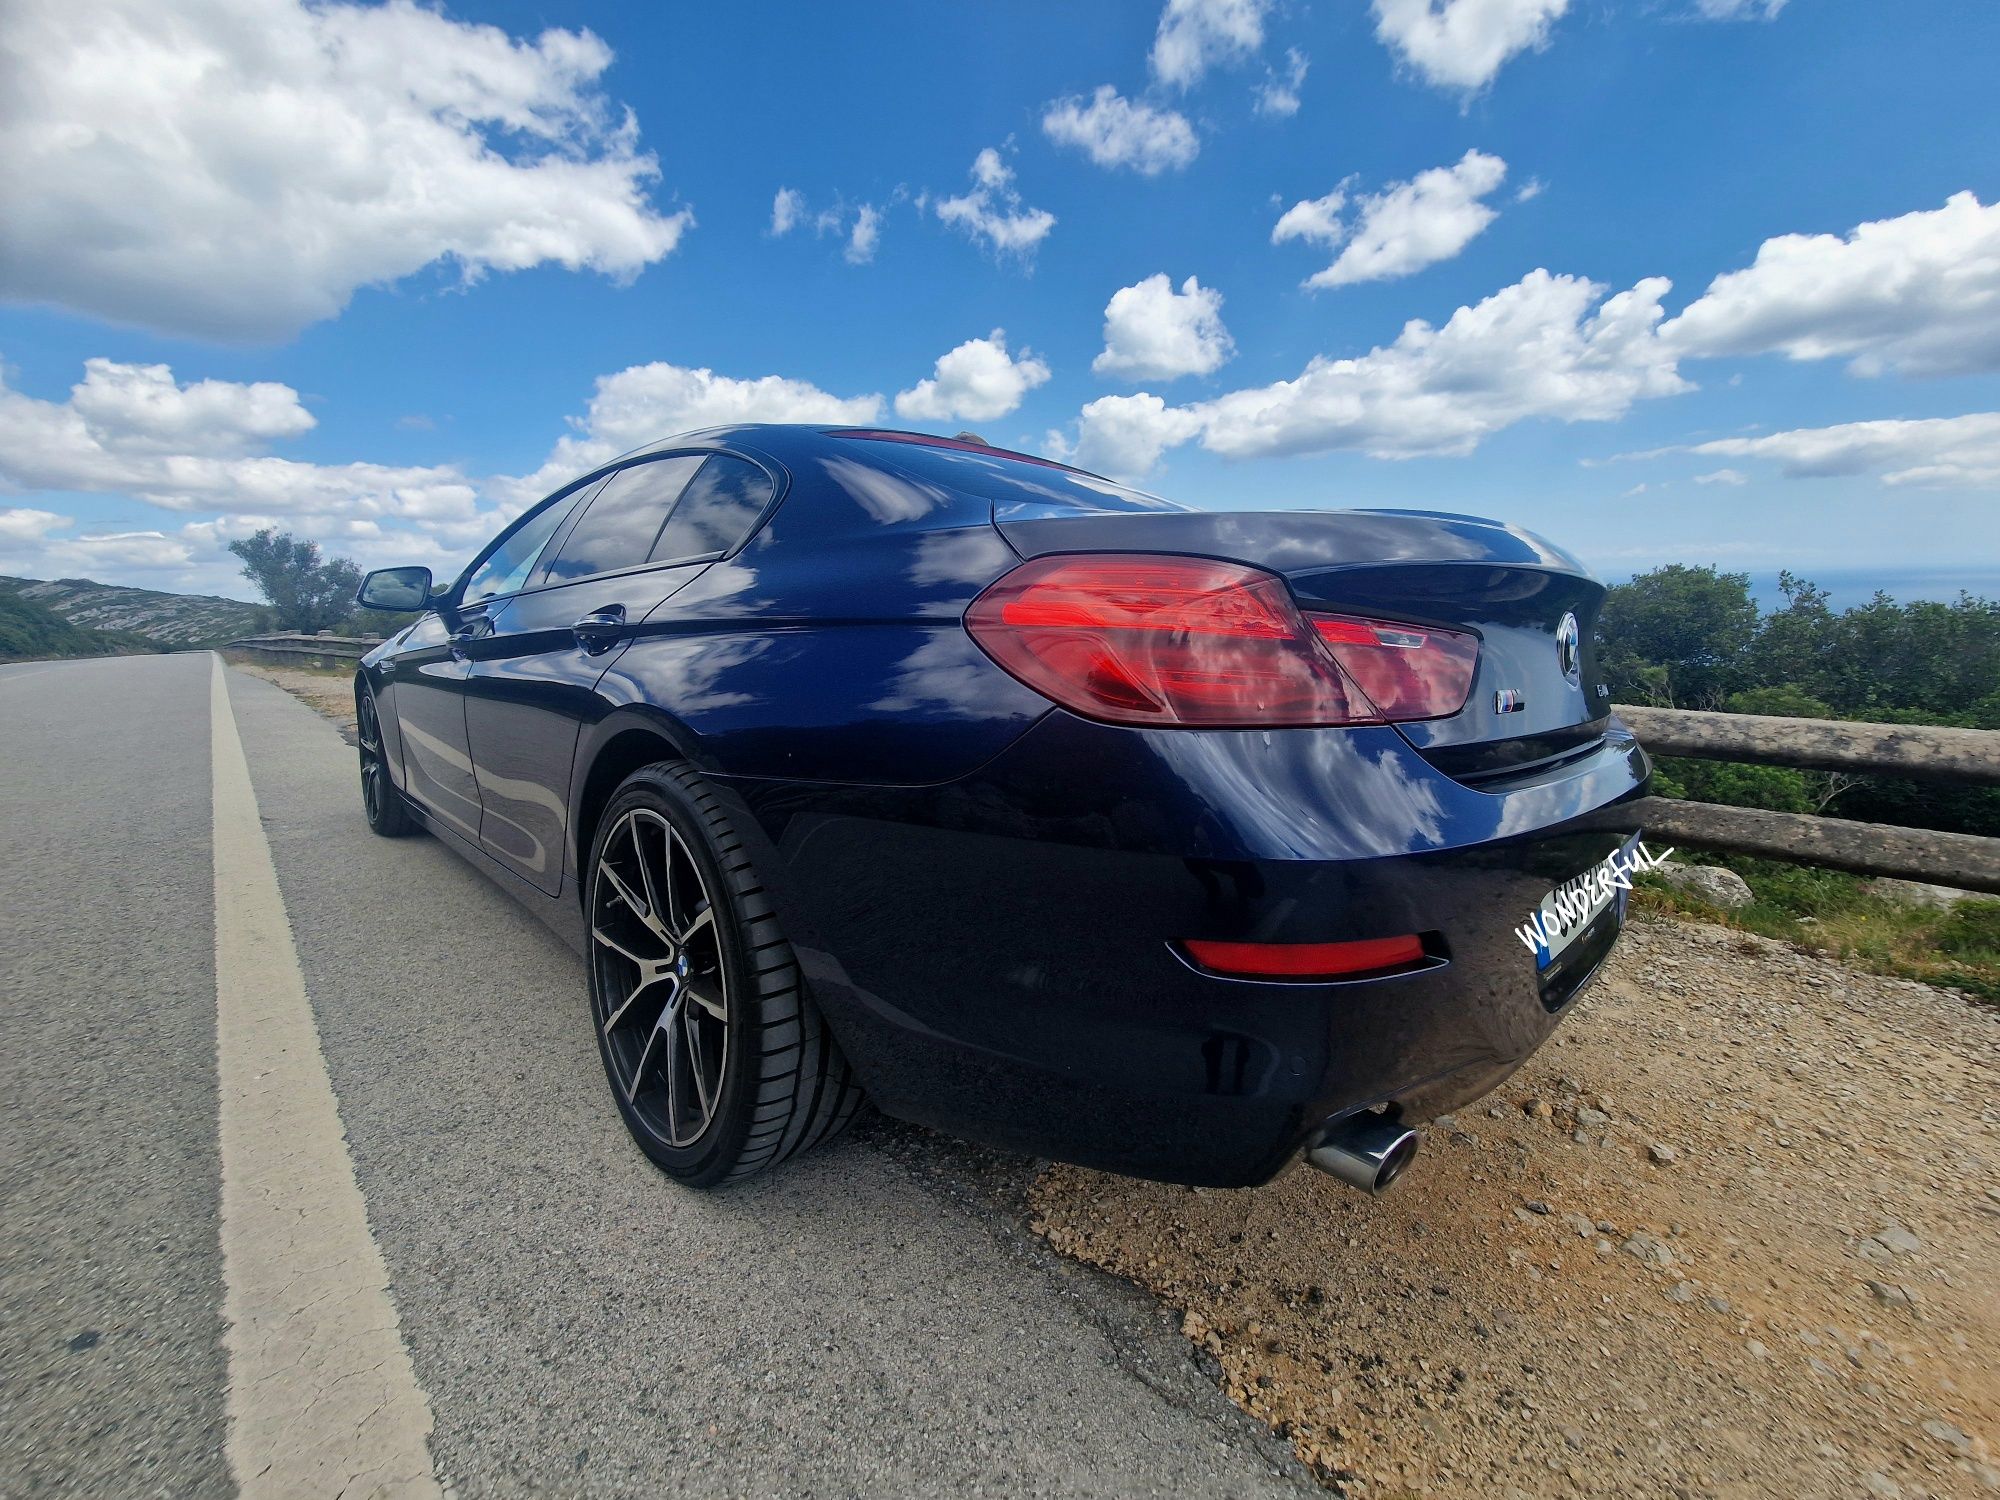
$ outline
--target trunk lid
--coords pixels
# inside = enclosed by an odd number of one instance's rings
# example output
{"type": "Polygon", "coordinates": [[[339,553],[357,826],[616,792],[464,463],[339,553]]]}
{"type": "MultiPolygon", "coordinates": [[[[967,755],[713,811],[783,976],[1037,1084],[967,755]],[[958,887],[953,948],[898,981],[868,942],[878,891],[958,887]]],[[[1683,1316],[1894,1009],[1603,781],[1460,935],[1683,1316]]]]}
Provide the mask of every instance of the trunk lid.
{"type": "Polygon", "coordinates": [[[1264,568],[1284,576],[1303,609],[1470,631],[1481,638],[1477,667],[1466,705],[1452,717],[1397,724],[1397,730],[1439,768],[1469,783],[1520,775],[1581,753],[1598,742],[1609,712],[1608,691],[1596,669],[1591,635],[1606,591],[1574,557],[1531,533],[1503,523],[1465,516],[1415,511],[1213,512],[1031,503],[996,504],[994,524],[1024,558],[1062,552],[1152,551],[1228,559],[1264,568]],[[1574,670],[1568,670],[1558,635],[1567,616],[1575,621],[1574,670]],[[1502,709],[1507,693],[1519,706],[1502,709]]]}

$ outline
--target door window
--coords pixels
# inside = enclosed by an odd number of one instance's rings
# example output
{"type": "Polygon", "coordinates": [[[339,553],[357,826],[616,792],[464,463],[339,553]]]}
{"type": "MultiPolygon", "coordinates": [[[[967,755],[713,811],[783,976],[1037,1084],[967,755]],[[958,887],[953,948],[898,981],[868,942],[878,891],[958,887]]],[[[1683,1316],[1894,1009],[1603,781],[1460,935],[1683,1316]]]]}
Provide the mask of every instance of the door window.
{"type": "Polygon", "coordinates": [[[567,535],[544,580],[551,586],[645,564],[651,557],[671,509],[703,461],[702,454],[678,456],[637,464],[612,474],[567,535]]]}
{"type": "Polygon", "coordinates": [[[466,605],[518,591],[524,585],[545,545],[579,500],[589,492],[589,485],[573,494],[557,501],[534,515],[504,539],[476,568],[466,584],[460,603],[466,605]]]}

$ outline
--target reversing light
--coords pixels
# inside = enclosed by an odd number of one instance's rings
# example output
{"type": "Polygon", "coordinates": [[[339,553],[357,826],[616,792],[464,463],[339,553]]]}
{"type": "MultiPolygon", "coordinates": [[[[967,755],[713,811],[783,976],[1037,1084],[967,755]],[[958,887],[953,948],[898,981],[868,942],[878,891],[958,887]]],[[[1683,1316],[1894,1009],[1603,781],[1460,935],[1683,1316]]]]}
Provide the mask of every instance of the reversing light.
{"type": "Polygon", "coordinates": [[[1188,940],[1183,944],[1189,956],[1205,969],[1236,978],[1332,979],[1403,968],[1423,961],[1427,956],[1420,936],[1408,936],[1313,944],[1281,944],[1188,940]]]}

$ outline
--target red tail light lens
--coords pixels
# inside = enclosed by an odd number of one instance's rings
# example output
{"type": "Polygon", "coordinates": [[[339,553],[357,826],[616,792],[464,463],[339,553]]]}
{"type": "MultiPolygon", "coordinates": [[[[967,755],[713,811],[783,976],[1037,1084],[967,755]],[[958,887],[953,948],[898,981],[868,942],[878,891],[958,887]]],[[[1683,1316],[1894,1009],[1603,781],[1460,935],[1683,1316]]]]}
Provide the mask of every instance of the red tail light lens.
{"type": "Polygon", "coordinates": [[[1464,707],[1473,679],[1478,647],[1478,638],[1465,633],[1342,616],[1314,615],[1311,620],[1322,642],[1361,692],[1388,720],[1401,722],[1449,716],[1464,707]]]}
{"type": "Polygon", "coordinates": [[[969,607],[965,623],[976,642],[1006,670],[1032,688],[1077,713],[1113,723],[1215,727],[1260,727],[1381,723],[1381,717],[1342,678],[1330,657],[1316,646],[1282,579],[1242,565],[1172,555],[1053,556],[1028,562],[991,586],[969,607]]]}
{"type": "Polygon", "coordinates": [[[1476,660],[1477,639],[1467,634],[1339,616],[1302,617],[1282,579],[1247,565],[1176,556],[1107,554],[1044,557],[1026,563],[988,588],[967,610],[966,627],[981,647],[1010,674],[1073,712],[1112,723],[1204,727],[1297,727],[1369,724],[1449,715],[1464,705],[1476,660]]]}

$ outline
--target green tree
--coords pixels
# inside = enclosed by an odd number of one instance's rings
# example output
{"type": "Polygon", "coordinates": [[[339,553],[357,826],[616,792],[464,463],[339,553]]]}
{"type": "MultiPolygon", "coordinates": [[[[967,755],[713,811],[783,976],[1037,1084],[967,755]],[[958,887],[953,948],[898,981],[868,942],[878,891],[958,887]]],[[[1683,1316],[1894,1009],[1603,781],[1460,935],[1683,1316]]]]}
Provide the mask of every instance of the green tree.
{"type": "Polygon", "coordinates": [[[1744,681],[1744,656],[1756,632],[1758,616],[1746,573],[1721,573],[1711,566],[1667,565],[1609,589],[1597,624],[1598,662],[1611,683],[1614,699],[1705,707],[1714,706],[1744,681]]]}
{"type": "Polygon", "coordinates": [[[354,613],[354,596],[363,576],[356,563],[343,557],[323,558],[317,543],[266,527],[250,537],[229,543],[228,550],[243,562],[242,574],[255,584],[270,605],[275,629],[311,633],[336,628],[354,613]]]}

